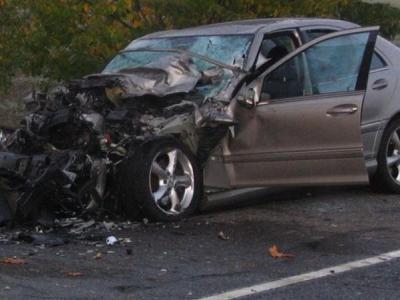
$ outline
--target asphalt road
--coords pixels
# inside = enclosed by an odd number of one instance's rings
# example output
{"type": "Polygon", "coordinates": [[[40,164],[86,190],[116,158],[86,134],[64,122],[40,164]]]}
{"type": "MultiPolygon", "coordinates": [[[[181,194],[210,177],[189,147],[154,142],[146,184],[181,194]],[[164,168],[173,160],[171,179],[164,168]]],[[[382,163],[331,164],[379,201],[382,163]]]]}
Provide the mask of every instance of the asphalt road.
{"type": "MultiPolygon", "coordinates": [[[[7,241],[0,242],[0,258],[17,256],[26,260],[26,265],[0,265],[0,299],[197,299],[261,283],[265,283],[394,251],[400,250],[400,196],[377,194],[364,187],[347,188],[316,188],[274,191],[267,197],[238,205],[223,206],[201,214],[177,224],[160,224],[134,225],[130,228],[102,232],[88,240],[71,239],[69,244],[56,247],[42,247],[23,242],[7,241]],[[291,259],[273,259],[267,249],[275,244],[284,252],[295,254],[291,259]],[[105,237],[112,234],[119,238],[129,238],[131,242],[105,246],[105,237]],[[219,238],[220,232],[228,239],[219,238]],[[74,278],[70,272],[78,272],[74,278]]],[[[317,279],[297,283],[250,296],[244,299],[366,299],[400,299],[400,258],[375,265],[317,279]]]]}

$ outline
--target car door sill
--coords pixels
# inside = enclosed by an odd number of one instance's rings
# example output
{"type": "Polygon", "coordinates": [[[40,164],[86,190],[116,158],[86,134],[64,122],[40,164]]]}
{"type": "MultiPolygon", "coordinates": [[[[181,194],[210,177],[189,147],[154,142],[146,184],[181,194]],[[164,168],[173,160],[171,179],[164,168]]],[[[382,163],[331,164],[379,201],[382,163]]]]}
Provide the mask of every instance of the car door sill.
{"type": "Polygon", "coordinates": [[[287,161],[310,160],[335,159],[354,158],[362,158],[362,148],[355,148],[331,149],[300,151],[279,152],[263,153],[242,154],[230,155],[226,155],[224,158],[225,163],[253,162],[268,161],[287,161]]]}
{"type": "Polygon", "coordinates": [[[205,197],[207,198],[201,210],[206,210],[212,206],[217,205],[222,205],[226,203],[239,201],[246,200],[250,198],[254,198],[259,197],[266,195],[270,188],[266,187],[257,187],[253,188],[243,188],[230,190],[209,194],[205,197]]]}

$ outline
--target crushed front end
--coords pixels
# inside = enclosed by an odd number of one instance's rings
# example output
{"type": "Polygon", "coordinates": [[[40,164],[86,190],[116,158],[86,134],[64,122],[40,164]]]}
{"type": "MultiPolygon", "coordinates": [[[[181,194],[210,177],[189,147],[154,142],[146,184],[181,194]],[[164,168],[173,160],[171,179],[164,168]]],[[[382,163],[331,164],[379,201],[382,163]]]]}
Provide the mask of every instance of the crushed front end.
{"type": "Polygon", "coordinates": [[[234,123],[231,116],[226,112],[228,90],[233,86],[232,82],[240,78],[234,68],[225,68],[207,61],[208,67],[201,70],[189,55],[180,52],[163,55],[157,62],[137,67],[120,69],[116,72],[107,72],[91,75],[79,80],[72,81],[69,85],[54,88],[45,94],[37,93],[26,99],[26,106],[29,112],[23,121],[20,129],[1,138],[0,167],[1,190],[7,197],[15,217],[23,219],[35,219],[43,210],[65,214],[84,214],[100,209],[119,209],[119,175],[125,160],[143,149],[143,145],[161,138],[169,137],[177,139],[188,147],[195,155],[200,165],[204,164],[210,152],[227,132],[228,127],[234,123]]]}

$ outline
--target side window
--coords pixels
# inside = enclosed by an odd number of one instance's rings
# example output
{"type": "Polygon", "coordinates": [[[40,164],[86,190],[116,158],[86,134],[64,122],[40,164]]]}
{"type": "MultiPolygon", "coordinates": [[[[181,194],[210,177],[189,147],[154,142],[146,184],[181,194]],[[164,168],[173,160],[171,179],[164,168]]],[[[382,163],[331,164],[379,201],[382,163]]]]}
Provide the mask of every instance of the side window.
{"type": "Polygon", "coordinates": [[[386,63],[380,55],[376,52],[375,51],[372,58],[370,70],[376,70],[381,69],[387,67],[387,65],[386,63]]]}
{"type": "Polygon", "coordinates": [[[264,79],[261,98],[263,100],[288,98],[306,95],[314,95],[338,92],[350,92],[356,90],[359,73],[363,59],[369,36],[369,33],[359,33],[350,35],[342,36],[321,42],[308,49],[286,62],[271,73],[264,79]]]}
{"type": "Polygon", "coordinates": [[[263,41],[260,48],[260,52],[257,61],[257,68],[268,61],[270,66],[275,63],[288,54],[295,50],[298,46],[297,40],[294,35],[290,31],[285,33],[278,33],[266,36],[263,41]]]}
{"type": "Polygon", "coordinates": [[[300,55],[293,58],[281,66],[270,74],[263,82],[261,100],[272,100],[286,98],[299,97],[310,93],[310,89],[305,76],[304,59],[304,55],[300,55]]]}

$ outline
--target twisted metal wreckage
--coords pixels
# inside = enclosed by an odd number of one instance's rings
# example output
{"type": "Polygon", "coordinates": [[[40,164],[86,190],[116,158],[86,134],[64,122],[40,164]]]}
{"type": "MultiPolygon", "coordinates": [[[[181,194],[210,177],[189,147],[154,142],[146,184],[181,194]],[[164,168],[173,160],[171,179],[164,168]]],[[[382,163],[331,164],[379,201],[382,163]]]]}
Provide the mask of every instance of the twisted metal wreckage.
{"type": "MultiPolygon", "coordinates": [[[[143,148],[146,143],[167,137],[172,137],[187,145],[195,155],[200,166],[206,161],[210,152],[219,142],[234,122],[226,108],[236,83],[244,78],[244,72],[236,68],[190,52],[177,50],[173,54],[169,48],[169,53],[155,63],[151,63],[141,67],[121,70],[117,73],[104,73],[91,75],[63,86],[52,89],[47,93],[34,93],[26,99],[26,107],[29,112],[23,121],[20,128],[9,134],[3,132],[0,137],[0,180],[1,196],[11,208],[13,219],[35,219],[43,210],[47,211],[80,214],[103,208],[117,210],[125,207],[129,201],[136,201],[135,196],[127,194],[125,186],[135,180],[124,162],[133,159],[143,148]],[[194,56],[211,66],[201,72],[193,62],[194,56]]],[[[127,216],[135,215],[131,210],[127,216]]]]}

